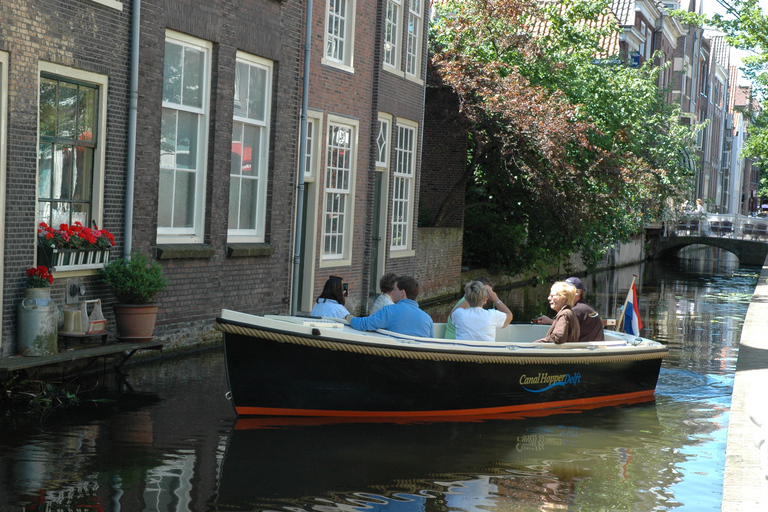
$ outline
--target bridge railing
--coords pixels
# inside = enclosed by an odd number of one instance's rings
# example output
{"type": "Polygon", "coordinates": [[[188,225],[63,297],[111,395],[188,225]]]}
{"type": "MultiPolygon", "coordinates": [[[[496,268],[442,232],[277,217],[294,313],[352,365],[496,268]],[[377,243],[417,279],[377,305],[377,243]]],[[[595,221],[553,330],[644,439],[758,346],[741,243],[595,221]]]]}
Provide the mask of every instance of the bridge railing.
{"type": "Polygon", "coordinates": [[[768,218],[747,216],[735,214],[711,214],[694,212],[684,214],[666,224],[666,236],[702,236],[725,237],[768,241],[768,218]]]}

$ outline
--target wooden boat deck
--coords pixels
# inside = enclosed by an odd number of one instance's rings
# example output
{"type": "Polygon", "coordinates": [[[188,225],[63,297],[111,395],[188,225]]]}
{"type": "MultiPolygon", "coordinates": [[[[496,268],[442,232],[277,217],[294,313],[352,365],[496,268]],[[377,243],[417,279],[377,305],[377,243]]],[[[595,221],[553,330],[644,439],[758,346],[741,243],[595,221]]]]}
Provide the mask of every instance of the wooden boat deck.
{"type": "Polygon", "coordinates": [[[139,343],[106,343],[94,346],[64,350],[56,354],[47,356],[19,356],[0,358],[0,379],[7,379],[13,374],[24,370],[37,369],[50,366],[65,366],[71,363],[85,362],[88,366],[100,358],[115,357],[118,361],[114,368],[119,369],[136,352],[140,350],[159,350],[163,349],[163,343],[150,341],[139,343]]]}

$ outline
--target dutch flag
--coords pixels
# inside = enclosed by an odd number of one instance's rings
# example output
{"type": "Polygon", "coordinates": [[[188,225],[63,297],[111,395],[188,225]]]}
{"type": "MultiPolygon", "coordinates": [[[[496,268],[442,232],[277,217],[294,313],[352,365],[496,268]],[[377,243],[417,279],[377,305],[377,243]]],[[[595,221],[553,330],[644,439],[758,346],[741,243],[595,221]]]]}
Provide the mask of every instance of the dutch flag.
{"type": "Polygon", "coordinates": [[[637,336],[643,327],[639,312],[636,288],[634,282],[633,282],[626,299],[626,306],[624,312],[624,331],[628,334],[637,336]]]}

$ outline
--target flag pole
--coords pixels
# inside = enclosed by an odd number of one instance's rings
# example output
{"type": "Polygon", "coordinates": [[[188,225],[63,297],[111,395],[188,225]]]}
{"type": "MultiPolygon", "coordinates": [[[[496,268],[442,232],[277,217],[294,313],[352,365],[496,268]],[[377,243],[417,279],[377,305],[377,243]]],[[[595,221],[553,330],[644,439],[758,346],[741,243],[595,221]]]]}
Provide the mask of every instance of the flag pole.
{"type": "MultiPolygon", "coordinates": [[[[629,295],[629,291],[626,297],[625,296],[625,301],[623,307],[621,308],[621,312],[619,320],[616,326],[615,331],[620,331],[624,321],[626,307],[627,307],[629,295]]],[[[630,293],[634,285],[637,275],[633,274],[633,278],[632,282],[630,286],[630,293]]]]}

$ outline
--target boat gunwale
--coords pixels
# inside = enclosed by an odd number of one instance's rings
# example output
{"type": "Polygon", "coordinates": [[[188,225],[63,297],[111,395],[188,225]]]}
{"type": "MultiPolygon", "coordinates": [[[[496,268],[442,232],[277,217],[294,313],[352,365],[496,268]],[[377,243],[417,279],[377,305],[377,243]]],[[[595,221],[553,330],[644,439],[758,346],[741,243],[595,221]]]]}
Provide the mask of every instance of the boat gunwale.
{"type": "MultiPolygon", "coordinates": [[[[527,364],[544,362],[553,364],[566,363],[588,363],[611,362],[653,359],[664,359],[668,354],[668,347],[662,344],[646,345],[622,345],[615,347],[599,347],[590,342],[587,346],[544,344],[523,343],[527,346],[504,342],[497,347],[484,346],[480,347],[457,347],[455,343],[448,347],[435,346],[439,341],[422,341],[417,337],[405,336],[403,340],[413,340],[413,343],[402,343],[398,338],[387,333],[375,333],[380,336],[371,336],[361,332],[361,340],[347,339],[320,334],[307,334],[294,329],[263,326],[246,322],[219,317],[216,321],[216,330],[258,338],[263,337],[255,333],[260,331],[283,337],[281,340],[266,338],[271,340],[328,349],[362,353],[367,352],[373,355],[414,359],[477,360],[474,362],[489,363],[493,362],[527,364]],[[235,326],[254,333],[240,332],[225,328],[224,325],[235,326]]],[[[286,321],[288,327],[301,325],[286,321]]],[[[436,338],[423,338],[427,340],[440,340],[436,338]]]]}

